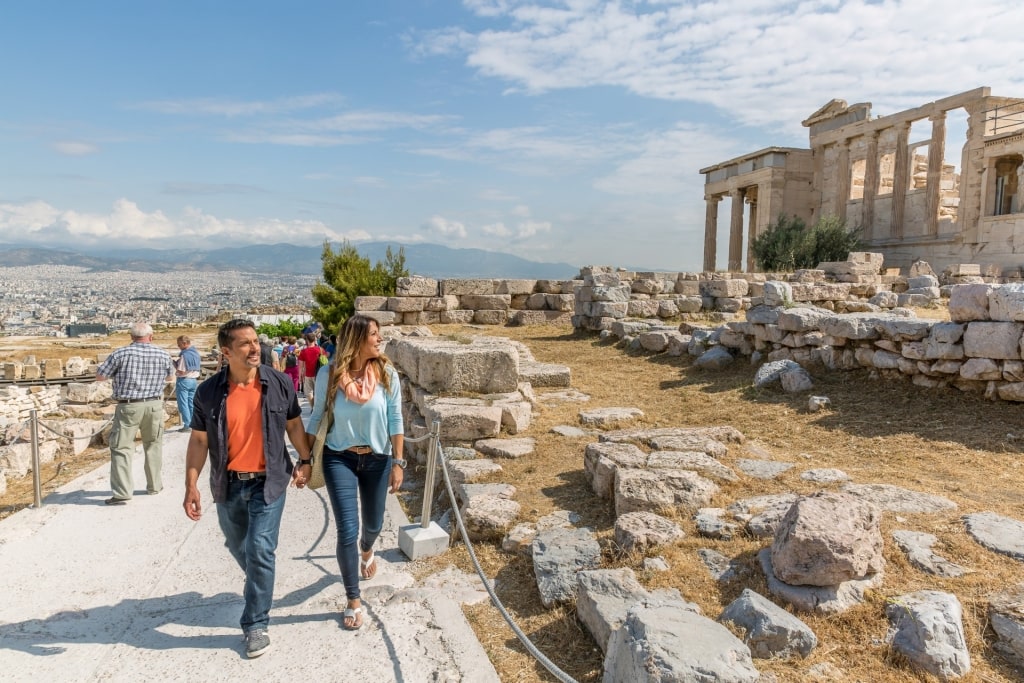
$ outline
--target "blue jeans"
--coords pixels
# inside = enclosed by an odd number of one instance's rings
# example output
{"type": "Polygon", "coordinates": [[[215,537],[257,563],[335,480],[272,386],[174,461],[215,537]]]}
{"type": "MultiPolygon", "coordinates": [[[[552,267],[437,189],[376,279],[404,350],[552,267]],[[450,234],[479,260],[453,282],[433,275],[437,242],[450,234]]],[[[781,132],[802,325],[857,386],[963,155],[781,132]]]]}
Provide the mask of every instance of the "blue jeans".
{"type": "Polygon", "coordinates": [[[263,493],[265,478],[240,481],[233,476],[229,478],[226,502],[217,505],[218,520],[225,537],[225,544],[245,574],[244,597],[244,607],[240,622],[242,630],[246,632],[254,628],[266,628],[269,623],[269,611],[272,604],[275,574],[276,549],[285,498],[283,494],[271,504],[265,503],[263,493]]]}
{"type": "Polygon", "coordinates": [[[360,597],[359,581],[360,577],[359,565],[360,553],[370,550],[381,532],[389,480],[391,456],[382,454],[357,455],[350,452],[340,452],[324,448],[324,469],[325,487],[329,495],[337,528],[337,545],[336,552],[347,597],[351,601],[360,597]],[[357,498],[357,489],[361,503],[362,532],[360,536],[357,498]]]}
{"type": "Polygon", "coordinates": [[[183,378],[177,378],[175,389],[177,404],[183,427],[190,427],[193,411],[193,402],[198,384],[198,380],[194,378],[183,378]]]}

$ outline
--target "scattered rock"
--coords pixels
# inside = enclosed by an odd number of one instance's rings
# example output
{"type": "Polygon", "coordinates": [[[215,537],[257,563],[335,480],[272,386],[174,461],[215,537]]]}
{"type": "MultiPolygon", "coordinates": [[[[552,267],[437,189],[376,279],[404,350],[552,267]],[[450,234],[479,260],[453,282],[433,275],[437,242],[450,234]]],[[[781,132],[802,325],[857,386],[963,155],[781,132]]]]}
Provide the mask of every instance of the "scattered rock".
{"type": "Polygon", "coordinates": [[[951,562],[932,552],[931,548],[938,540],[933,534],[903,530],[897,530],[892,533],[895,542],[906,554],[910,563],[917,568],[930,574],[953,578],[963,577],[965,570],[960,566],[951,562]]]}
{"type": "Polygon", "coordinates": [[[582,429],[578,427],[565,425],[559,425],[552,428],[551,432],[567,438],[574,438],[585,437],[591,434],[591,432],[582,429]]]}
{"type": "Polygon", "coordinates": [[[683,538],[685,534],[681,528],[674,522],[651,512],[640,511],[623,514],[616,519],[614,532],[616,543],[626,551],[643,550],[652,545],[664,545],[673,543],[683,538]]]}
{"type": "Polygon", "coordinates": [[[677,469],[692,470],[716,480],[725,481],[735,481],[739,478],[733,471],[714,458],[702,452],[688,451],[654,451],[647,457],[647,468],[652,469],[677,469]]]}
{"type": "Polygon", "coordinates": [[[474,447],[486,456],[507,458],[514,459],[533,453],[536,445],[535,439],[531,438],[525,438],[503,439],[485,439],[475,442],[474,447]]]}
{"type": "Polygon", "coordinates": [[[792,463],[777,462],[764,460],[742,459],[737,460],[737,467],[744,473],[750,476],[760,479],[774,479],[787,471],[793,467],[792,463]]]}
{"type": "Polygon", "coordinates": [[[792,360],[784,359],[765,363],[758,368],[753,379],[753,386],[760,388],[778,381],[783,373],[790,370],[794,370],[801,367],[799,364],[792,360]]]}
{"type": "Polygon", "coordinates": [[[448,466],[453,482],[459,484],[477,481],[488,476],[502,471],[501,466],[488,459],[476,459],[474,460],[462,460],[449,462],[448,466]]]}
{"type": "Polygon", "coordinates": [[[795,586],[780,581],[775,575],[772,569],[770,548],[758,552],[758,559],[766,576],[769,590],[772,594],[788,602],[797,610],[827,615],[838,614],[864,602],[866,591],[880,586],[883,579],[882,571],[862,579],[846,581],[834,586],[795,586]]]}
{"type": "Polygon", "coordinates": [[[726,628],[712,620],[686,610],[686,603],[665,602],[655,606],[637,605],[629,609],[622,625],[610,638],[604,665],[604,683],[652,683],[666,681],[718,681],[724,683],[756,683],[760,675],[753,665],[749,649],[726,628]]]}
{"type": "Polygon", "coordinates": [[[1014,559],[1024,561],[1024,523],[1011,518],[1002,516],[992,512],[983,512],[968,515],[964,517],[968,534],[977,542],[990,550],[1010,557],[1014,559]]]}
{"type": "Polygon", "coordinates": [[[625,422],[629,422],[644,416],[644,412],[637,408],[621,407],[610,407],[606,408],[601,408],[588,411],[580,411],[579,417],[582,424],[589,426],[606,427],[625,422]]]}
{"type": "Polygon", "coordinates": [[[517,502],[495,495],[482,495],[471,498],[460,511],[470,541],[501,539],[511,527],[520,512],[520,506],[517,502]]]}
{"type": "Polygon", "coordinates": [[[745,630],[743,641],[749,648],[753,657],[763,659],[780,658],[785,659],[795,654],[805,658],[817,644],[817,638],[811,629],[802,621],[764,597],[749,589],[744,589],[739,598],[728,605],[718,618],[718,622],[730,622],[745,630]]]}
{"type": "Polygon", "coordinates": [[[590,396],[575,389],[564,389],[566,390],[544,392],[537,394],[537,400],[542,403],[551,404],[555,404],[569,402],[586,402],[590,400],[590,396]]]}
{"type": "Polygon", "coordinates": [[[734,362],[735,358],[729,350],[723,346],[715,346],[702,353],[694,362],[695,366],[704,370],[714,371],[724,369],[734,362]]]}
{"type": "Polygon", "coordinates": [[[831,401],[829,397],[823,396],[810,396],[808,400],[808,408],[809,412],[818,412],[826,408],[831,408],[831,401]]]}
{"type": "Polygon", "coordinates": [[[788,393],[799,393],[809,391],[813,388],[813,380],[810,374],[802,367],[785,371],[780,377],[781,384],[784,391],[788,393]]]}
{"type": "Polygon", "coordinates": [[[646,571],[651,571],[658,572],[669,571],[670,567],[666,560],[662,556],[654,557],[653,558],[649,557],[644,558],[643,565],[643,569],[646,571]]]}
{"type": "Polygon", "coordinates": [[[881,572],[884,568],[883,541],[880,531],[880,513],[874,506],[851,495],[834,492],[822,492],[814,495],[800,498],[787,513],[779,525],[771,550],[771,564],[778,579],[792,585],[831,586],[881,572]]]}
{"type": "Polygon", "coordinates": [[[538,533],[532,545],[532,556],[535,576],[543,605],[549,608],[559,603],[573,601],[576,597],[578,584],[576,577],[579,570],[596,569],[600,566],[600,547],[593,533],[585,529],[575,529],[555,528],[538,533]]]}
{"type": "Polygon", "coordinates": [[[723,540],[731,540],[739,530],[737,525],[729,522],[725,519],[726,511],[721,508],[702,508],[697,511],[695,519],[698,532],[703,536],[723,540]]]}
{"type": "Polygon", "coordinates": [[[808,470],[801,474],[801,479],[818,483],[830,483],[848,481],[849,477],[846,473],[838,469],[823,468],[808,470]]]}
{"type": "Polygon", "coordinates": [[[707,506],[714,494],[718,492],[718,486],[692,471],[680,470],[645,470],[619,469],[616,474],[614,490],[616,515],[637,511],[656,511],[662,508],[673,508],[679,506],[694,509],[707,506]]]}
{"type": "Polygon", "coordinates": [[[970,659],[962,622],[962,610],[959,600],[953,594],[936,591],[919,591],[889,599],[886,609],[886,615],[895,629],[892,639],[893,647],[905,656],[914,666],[945,680],[962,677],[970,671],[970,659]]]}
{"type": "Polygon", "coordinates": [[[698,556],[709,572],[716,581],[722,582],[726,582],[732,579],[736,576],[736,563],[717,551],[706,548],[698,549],[698,556]]]}
{"type": "Polygon", "coordinates": [[[1024,668],[1024,583],[1020,583],[990,598],[989,619],[992,627],[998,637],[995,648],[1016,666],[1024,668]]]}
{"type": "Polygon", "coordinates": [[[891,485],[881,484],[855,484],[851,483],[843,486],[841,490],[873,504],[881,510],[902,513],[935,513],[954,510],[958,507],[953,501],[940,496],[918,492],[891,485]]]}

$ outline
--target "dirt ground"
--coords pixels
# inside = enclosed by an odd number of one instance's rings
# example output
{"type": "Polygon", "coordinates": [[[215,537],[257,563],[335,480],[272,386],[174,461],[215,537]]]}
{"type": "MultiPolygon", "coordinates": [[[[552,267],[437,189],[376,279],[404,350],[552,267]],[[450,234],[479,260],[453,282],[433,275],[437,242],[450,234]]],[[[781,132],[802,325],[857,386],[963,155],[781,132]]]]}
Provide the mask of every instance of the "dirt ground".
{"type": "MultiPolygon", "coordinates": [[[[661,573],[643,571],[643,555],[623,553],[613,541],[613,505],[593,495],[583,474],[583,448],[595,438],[565,438],[550,432],[556,425],[578,425],[580,409],[615,406],[639,407],[645,414],[637,426],[656,427],[731,425],[745,434],[746,443],[732,446],[722,461],[728,466],[744,456],[795,463],[793,468],[775,480],[742,479],[722,485],[712,504],[723,507],[740,498],[770,493],[816,491],[818,486],[800,479],[800,473],[811,468],[839,468],[858,483],[888,483],[948,497],[959,505],[954,512],[935,515],[883,515],[886,569],[884,582],[862,606],[837,617],[799,616],[815,631],[820,644],[805,661],[754,661],[760,671],[774,673],[779,681],[919,681],[931,679],[914,673],[886,644],[885,601],[897,595],[926,588],[954,592],[961,601],[973,668],[965,682],[1022,681],[1024,673],[1008,666],[991,647],[994,637],[987,619],[987,596],[1024,580],[1024,564],[984,549],[966,535],[961,516],[985,510],[1024,520],[1021,457],[1024,435],[1019,404],[988,402],[980,396],[951,390],[924,390],[909,383],[872,379],[867,372],[825,374],[812,369],[816,394],[830,397],[833,408],[816,414],[806,411],[807,396],[751,387],[754,368],[741,360],[725,371],[707,372],[691,367],[691,359],[629,352],[567,327],[484,328],[443,326],[434,328],[436,334],[505,336],[525,342],[539,361],[570,365],[573,387],[591,396],[589,403],[551,406],[537,410],[526,434],[538,440],[535,454],[516,460],[500,461],[504,471],[490,481],[515,483],[522,521],[532,521],[557,510],[572,510],[581,516],[580,525],[597,529],[605,567],[630,567],[648,588],[675,587],[712,619],[747,586],[767,596],[766,584],[754,556],[768,541],[741,536],[727,542],[699,537],[689,513],[675,515],[687,535],[678,545],[647,550],[646,556],[664,556],[672,570],[661,573]],[[933,551],[972,570],[960,580],[932,577],[913,568],[890,538],[894,529],[925,531],[940,538],[933,551]],[[724,584],[716,583],[696,556],[699,548],[711,548],[739,562],[738,577],[724,584]],[[811,668],[826,662],[846,674],[815,675],[811,668]]],[[[601,680],[602,654],[569,605],[551,610],[541,607],[529,559],[504,553],[495,545],[477,544],[475,552],[509,613],[540,650],[578,682],[601,680]]],[[[467,615],[505,683],[555,680],[524,649],[493,605],[468,606],[467,615]]],[[[42,473],[50,489],[107,458],[105,449],[88,457],[42,473]]],[[[9,482],[7,495],[0,499],[0,514],[31,501],[31,477],[9,482]]],[[[446,555],[426,561],[425,572],[453,563],[466,571],[474,571],[464,546],[457,544],[446,555]]],[[[8,359],[7,340],[0,340],[0,360],[8,359]]],[[[410,515],[419,514],[419,501],[409,498],[410,515]]],[[[175,330],[156,342],[174,344],[175,330]]],[[[127,342],[111,339],[111,349],[127,342]]]]}

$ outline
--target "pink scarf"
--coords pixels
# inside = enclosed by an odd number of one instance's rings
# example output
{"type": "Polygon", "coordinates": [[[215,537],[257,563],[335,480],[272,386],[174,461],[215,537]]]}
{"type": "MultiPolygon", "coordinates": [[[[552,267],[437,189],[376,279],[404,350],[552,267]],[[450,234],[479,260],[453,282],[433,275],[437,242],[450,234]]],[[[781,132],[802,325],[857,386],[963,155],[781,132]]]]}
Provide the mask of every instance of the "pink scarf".
{"type": "Polygon", "coordinates": [[[368,363],[365,367],[364,375],[360,380],[353,379],[347,369],[342,373],[342,383],[346,396],[351,401],[360,404],[364,404],[372,397],[378,383],[377,371],[375,366],[368,363]]]}

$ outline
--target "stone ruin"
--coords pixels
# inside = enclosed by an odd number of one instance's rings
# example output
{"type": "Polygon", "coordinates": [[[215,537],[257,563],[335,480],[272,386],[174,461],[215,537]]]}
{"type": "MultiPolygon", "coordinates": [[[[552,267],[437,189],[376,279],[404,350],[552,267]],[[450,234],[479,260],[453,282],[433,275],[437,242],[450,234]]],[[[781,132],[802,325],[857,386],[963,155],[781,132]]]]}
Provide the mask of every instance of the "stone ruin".
{"type": "MultiPolygon", "coordinates": [[[[882,515],[914,513],[942,517],[956,512],[956,504],[945,498],[884,484],[851,482],[845,472],[809,468],[801,476],[822,486],[815,495],[781,494],[722,502],[719,484],[745,477],[773,479],[794,465],[757,458],[734,458],[729,451],[745,444],[744,436],[732,427],[622,428],[643,414],[627,406],[581,409],[580,427],[564,426],[554,430],[569,437],[594,436],[583,450],[581,466],[596,496],[606,499],[615,511],[614,541],[624,551],[646,553],[686,537],[680,525],[661,515],[667,509],[686,511],[710,545],[698,553],[711,574],[722,582],[738,578],[733,562],[713,549],[714,540],[744,534],[767,541],[757,558],[768,583],[770,598],[747,588],[718,615],[706,616],[675,589],[648,591],[629,568],[603,569],[597,536],[570,511],[559,511],[530,524],[521,523],[516,485],[500,482],[502,458],[530,458],[534,440],[518,436],[529,425],[528,410],[553,402],[588,400],[571,389],[567,367],[547,386],[526,382],[533,359],[526,346],[504,339],[404,336],[390,339],[387,351],[405,375],[410,436],[425,434],[430,418],[443,415],[444,450],[470,541],[499,543],[506,552],[526,554],[532,560],[540,602],[547,608],[574,602],[579,619],[604,651],[605,681],[689,679],[699,675],[722,681],[758,681],[757,659],[807,656],[820,644],[814,632],[787,609],[824,614],[840,613],[863,601],[866,589],[884,590],[882,515]]],[[[955,594],[935,589],[891,597],[885,612],[891,624],[890,642],[915,668],[950,680],[971,671],[960,604],[955,594]]],[[[1024,561],[1024,523],[987,512],[963,517],[969,535],[986,548],[1024,561]]],[[[1024,657],[1024,618],[1015,599],[1021,587],[991,598],[992,620],[1007,658],[1024,657]]],[[[958,577],[966,570],[930,551],[936,538],[908,530],[896,530],[891,539],[925,576],[958,577]]],[[[661,559],[649,557],[643,563],[652,570],[671,570],[661,559]]],[[[450,511],[437,521],[451,528],[450,511]]]]}

